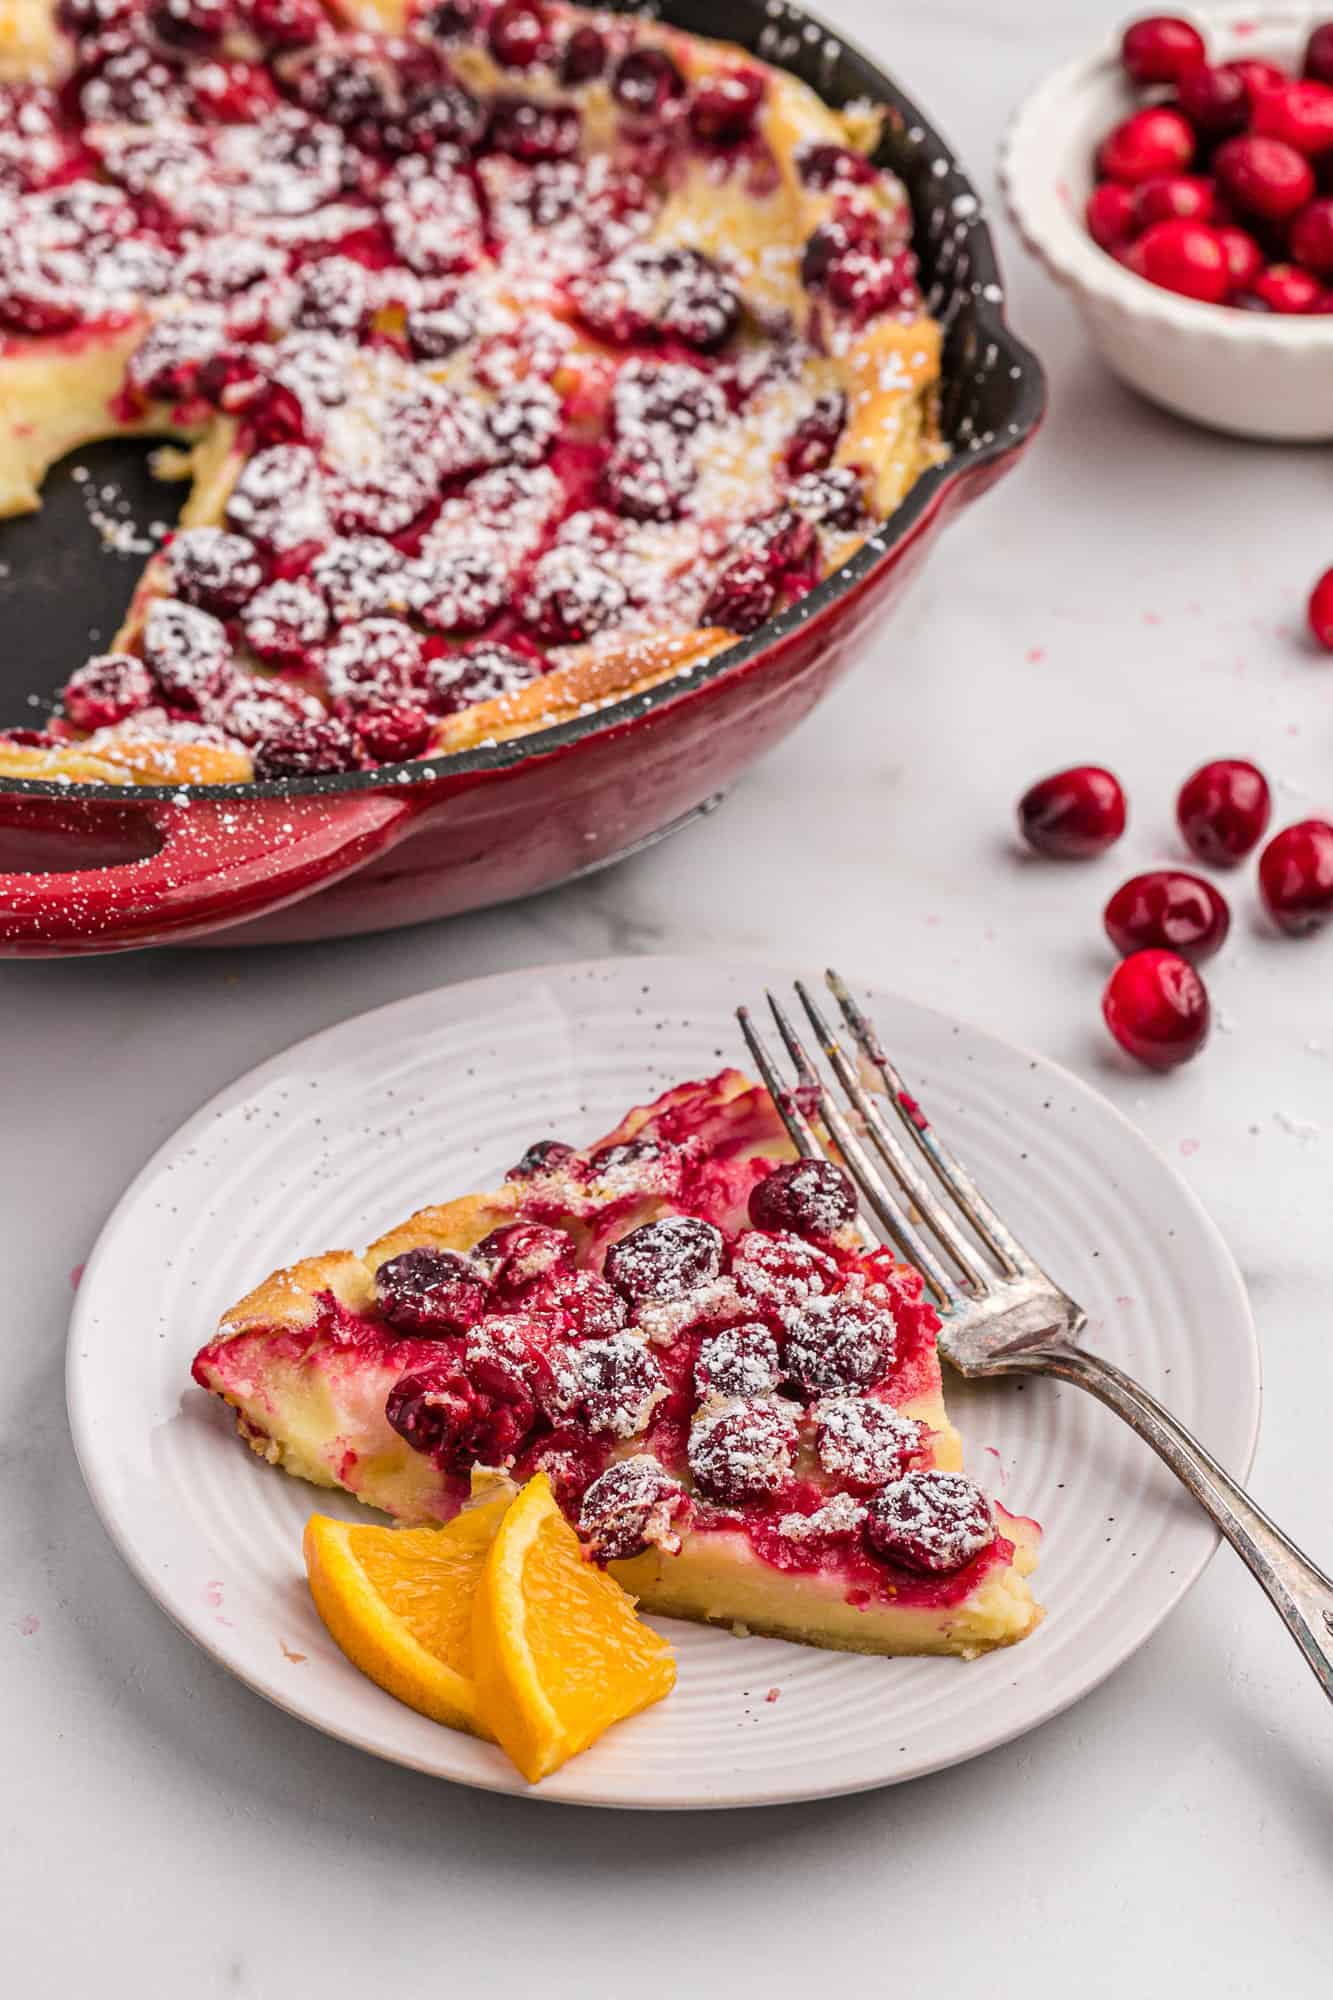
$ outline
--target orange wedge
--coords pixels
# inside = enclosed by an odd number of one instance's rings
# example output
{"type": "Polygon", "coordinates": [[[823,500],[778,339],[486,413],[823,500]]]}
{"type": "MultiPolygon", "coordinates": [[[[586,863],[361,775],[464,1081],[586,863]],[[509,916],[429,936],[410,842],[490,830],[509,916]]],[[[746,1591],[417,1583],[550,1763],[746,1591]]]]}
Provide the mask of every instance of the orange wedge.
{"type": "Polygon", "coordinates": [[[473,1658],[478,1706],[486,1727],[533,1784],[595,1741],[609,1726],[663,1698],[675,1683],[675,1664],[667,1645],[636,1617],[635,1600],[612,1579],[583,1558],[576,1535],[557,1507],[545,1474],[535,1475],[505,1513],[485,1559],[473,1609],[473,1658]]]}
{"type": "Polygon", "coordinates": [[[344,1654],[367,1676],[398,1699],[436,1721],[487,1738],[493,1734],[481,1714],[473,1678],[472,1614],[474,1597],[488,1551],[510,1501],[507,1493],[462,1513],[446,1527],[398,1529],[313,1516],[307,1524],[303,1544],[310,1590],[321,1619],[344,1654]]]}

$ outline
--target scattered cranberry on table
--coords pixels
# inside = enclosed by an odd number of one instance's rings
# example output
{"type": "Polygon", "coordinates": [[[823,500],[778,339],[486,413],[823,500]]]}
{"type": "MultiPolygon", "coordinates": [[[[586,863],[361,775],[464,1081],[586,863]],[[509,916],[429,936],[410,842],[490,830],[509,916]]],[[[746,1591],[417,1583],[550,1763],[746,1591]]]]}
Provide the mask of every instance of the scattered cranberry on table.
{"type": "Polygon", "coordinates": [[[1126,956],[1150,947],[1169,949],[1196,965],[1214,956],[1228,937],[1231,919],[1229,907],[1220,892],[1209,882],[1182,870],[1158,869],[1132,877],[1115,892],[1106,905],[1103,924],[1114,948],[1126,956]]]}
{"type": "Polygon", "coordinates": [[[1303,935],[1322,927],[1333,915],[1333,825],[1318,819],[1308,819],[1280,830],[1266,846],[1259,862],[1260,891],[1267,910],[1274,923],[1288,935],[1303,935]]]}
{"type": "Polygon", "coordinates": [[[1333,314],[1333,196],[1319,192],[1333,163],[1333,21],[1316,27],[1308,40],[1300,78],[1259,57],[1212,64],[1199,29],[1180,17],[1161,15],[1130,23],[1121,42],[1121,61],[1131,83],[1154,93],[1153,99],[1120,121],[1102,140],[1095,157],[1098,182],[1087,199],[1086,224],[1092,239],[1133,273],[1162,288],[1203,303],[1286,316],[1333,314]]]}
{"type": "Polygon", "coordinates": [[[1333,651],[1333,568],[1329,568],[1319,577],[1309,598],[1307,615],[1311,633],[1319,645],[1326,650],[1333,651]]]}
{"type": "Polygon", "coordinates": [[[1151,1070],[1164,1071],[1178,1066],[1197,1054],[1207,1039],[1211,1013],[1206,989],[1197,971],[1180,954],[1157,947],[1137,951],[1121,961],[1112,974],[1103,995],[1103,1015],[1114,1038],[1127,1053],[1151,1070]]]}
{"type": "Polygon", "coordinates": [[[1018,804],[1019,827],[1024,838],[1038,852],[1058,858],[1089,858],[1100,854],[1116,842],[1125,829],[1127,814],[1125,795],[1115,775],[1100,767],[1085,765],[1055,773],[1030,787],[1018,804]]]}
{"type": "Polygon", "coordinates": [[[1202,766],[1185,781],[1177,798],[1177,821],[1186,844],[1200,860],[1212,866],[1229,867],[1236,865],[1257,846],[1268,826],[1272,804],[1270,788],[1264,774],[1251,762],[1239,759],[1217,759],[1202,766]]]}

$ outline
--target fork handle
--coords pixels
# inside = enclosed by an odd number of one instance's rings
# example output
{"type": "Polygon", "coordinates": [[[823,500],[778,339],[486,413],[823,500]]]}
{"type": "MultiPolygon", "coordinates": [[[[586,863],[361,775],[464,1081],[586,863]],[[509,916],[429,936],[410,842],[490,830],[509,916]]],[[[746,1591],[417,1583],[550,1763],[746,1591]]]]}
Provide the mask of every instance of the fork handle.
{"type": "Polygon", "coordinates": [[[1109,1360],[1059,1337],[994,1358],[987,1373],[1035,1373],[1054,1376],[1087,1390],[1119,1415],[1144,1439],[1190,1491],[1261,1584],[1287,1626],[1326,1695],[1333,1701],[1333,1582],[1272,1521],[1188,1430],[1144,1387],[1109,1360]]]}

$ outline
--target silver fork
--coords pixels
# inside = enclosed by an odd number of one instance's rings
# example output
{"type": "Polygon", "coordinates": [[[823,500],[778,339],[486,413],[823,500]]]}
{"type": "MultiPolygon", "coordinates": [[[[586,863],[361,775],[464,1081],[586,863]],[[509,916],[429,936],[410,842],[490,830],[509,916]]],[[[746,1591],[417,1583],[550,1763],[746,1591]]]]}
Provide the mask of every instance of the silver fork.
{"type": "Polygon", "coordinates": [[[737,1015],[750,1052],[799,1153],[820,1158],[826,1150],[812,1120],[818,1118],[885,1239],[921,1272],[941,1316],[938,1350],[965,1377],[979,1378],[1022,1373],[1051,1375],[1087,1390],[1127,1421],[1187,1487],[1266,1590],[1327,1696],[1333,1701],[1333,1582],[1270,1519],[1206,1449],[1151,1393],[1112,1362],[1077,1344],[1087,1314],[1046,1275],[980,1193],[966,1168],[943,1143],[885,1052],[874,1027],[837,974],[829,970],[826,979],[858,1050],[883,1085],[884,1099],[864,1087],[857,1067],[802,982],[795,989],[816,1038],[852,1109],[844,1109],[812,1061],[785,1010],[770,992],[766,997],[796,1075],[787,1083],[746,1007],[737,1015]],[[975,1242],[959,1225],[949,1201],[975,1232],[975,1242]],[[896,1131],[881,1104],[896,1114],[896,1131]]]}

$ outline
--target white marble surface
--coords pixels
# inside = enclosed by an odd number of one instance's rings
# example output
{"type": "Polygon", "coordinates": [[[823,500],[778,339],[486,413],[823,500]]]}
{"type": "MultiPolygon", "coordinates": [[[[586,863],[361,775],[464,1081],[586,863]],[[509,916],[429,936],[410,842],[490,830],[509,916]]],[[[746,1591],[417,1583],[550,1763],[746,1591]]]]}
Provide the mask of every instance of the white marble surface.
{"type": "MultiPolygon", "coordinates": [[[[1032,2000],[1164,1991],[1169,1977],[1219,1996],[1327,1994],[1333,1719],[1275,1618],[1228,1551],[1144,1652],[1076,1710],[983,1761],[894,1792],[754,1815],[626,1820],[456,1792],[320,1738],[234,1684],[171,1628],[122,1569],[94,1518],[70,1456],[60,1376],[70,1280],[122,1186],[163,1136],[216,1087],[291,1040],[348,1013],[443,981],[544,960],[667,949],[829,956],[1062,1059],[1101,1087],[1173,1157],[1227,1232],[1250,1282],[1265,1348],[1268,1393],[1255,1490],[1297,1537],[1333,1559],[1328,1444],[1333,1395],[1329,1177],[1333,1148],[1333,939],[1280,943],[1256,928],[1249,879],[1236,883],[1234,939],[1210,978],[1223,1029],[1197,1065],[1167,1081],[1128,1073],[1100,1030],[1100,902],[1128,868],[1173,855],[1169,802],[1180,776],[1209,754],[1255,755],[1276,777],[1287,818],[1332,806],[1333,672],[1294,636],[1306,585],[1333,554],[1327,454],[1236,445],[1190,432],[1129,399],[1088,357],[1068,308],[1006,238],[1016,322],[1049,362],[1053,412],[1025,469],[954,528],[868,666],[740,786],[721,815],[622,869],[518,909],[400,935],[294,951],[189,953],[0,968],[4,1063],[0,1278],[9,1323],[0,1389],[0,1902],[7,1984],[32,1996],[108,1993],[275,1996],[512,1983],[551,1996],[804,1992],[811,1976],[849,1992],[982,1991],[1032,2000]],[[1084,869],[1022,863],[1007,836],[1012,800],[1034,774],[1085,756],[1115,765],[1132,793],[1134,825],[1117,856],[1084,869]]],[[[898,0],[830,0],[828,13],[899,67],[985,182],[1007,108],[1025,87],[1116,18],[1107,0],[898,0]]]]}

